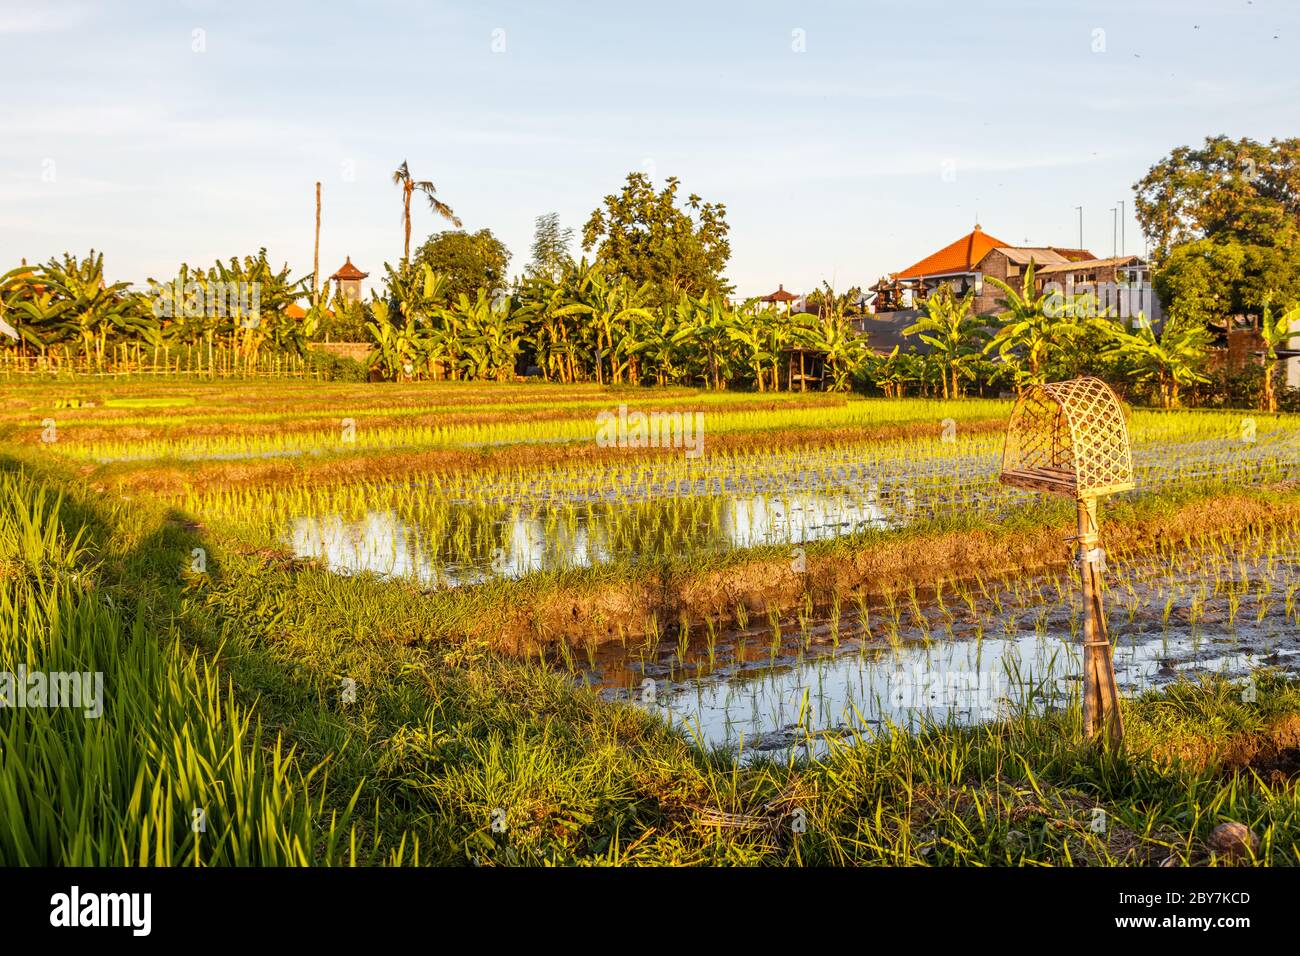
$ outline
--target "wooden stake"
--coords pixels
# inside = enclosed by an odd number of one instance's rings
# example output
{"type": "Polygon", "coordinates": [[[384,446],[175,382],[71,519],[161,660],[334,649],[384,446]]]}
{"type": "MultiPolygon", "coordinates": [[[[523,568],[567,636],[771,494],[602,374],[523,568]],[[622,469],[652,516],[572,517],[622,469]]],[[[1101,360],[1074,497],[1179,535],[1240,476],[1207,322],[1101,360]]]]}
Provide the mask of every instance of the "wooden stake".
{"type": "Polygon", "coordinates": [[[1095,496],[1078,500],[1078,561],[1082,581],[1084,622],[1083,633],[1083,712],[1085,737],[1091,740],[1103,740],[1115,748],[1122,744],[1123,728],[1113,664],[1113,656],[1102,602],[1099,539],[1095,496]]]}

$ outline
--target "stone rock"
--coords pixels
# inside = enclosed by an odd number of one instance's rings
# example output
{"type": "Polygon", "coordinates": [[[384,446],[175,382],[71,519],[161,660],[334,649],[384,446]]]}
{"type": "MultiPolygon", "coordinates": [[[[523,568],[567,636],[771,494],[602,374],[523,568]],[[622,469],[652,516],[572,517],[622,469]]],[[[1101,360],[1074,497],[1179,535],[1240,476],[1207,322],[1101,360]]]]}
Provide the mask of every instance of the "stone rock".
{"type": "Polygon", "coordinates": [[[1258,848],[1258,839],[1248,827],[1239,822],[1225,822],[1216,827],[1209,838],[1209,848],[1213,854],[1221,858],[1234,862],[1247,860],[1258,848]]]}

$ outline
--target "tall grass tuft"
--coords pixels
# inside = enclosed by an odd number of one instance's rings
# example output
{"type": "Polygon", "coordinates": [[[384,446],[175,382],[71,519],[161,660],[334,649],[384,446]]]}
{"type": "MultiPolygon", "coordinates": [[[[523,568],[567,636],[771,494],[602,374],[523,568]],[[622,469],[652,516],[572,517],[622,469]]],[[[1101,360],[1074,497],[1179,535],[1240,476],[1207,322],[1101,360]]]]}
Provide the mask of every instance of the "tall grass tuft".
{"type": "Polygon", "coordinates": [[[323,765],[305,768],[284,741],[269,736],[223,681],[217,664],[183,648],[175,632],[154,633],[99,585],[85,527],[65,527],[64,499],[21,473],[0,473],[0,679],[6,706],[0,708],[0,865],[300,865],[350,862],[352,806],[328,814],[323,803],[323,765]],[[73,706],[41,706],[14,683],[24,674],[87,674],[73,706]]]}

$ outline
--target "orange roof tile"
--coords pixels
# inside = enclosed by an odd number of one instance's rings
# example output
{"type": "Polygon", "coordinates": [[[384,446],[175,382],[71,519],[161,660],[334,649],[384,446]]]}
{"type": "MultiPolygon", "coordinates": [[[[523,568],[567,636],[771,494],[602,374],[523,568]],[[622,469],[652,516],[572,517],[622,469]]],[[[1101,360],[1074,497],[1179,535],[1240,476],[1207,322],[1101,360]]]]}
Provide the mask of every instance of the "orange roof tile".
{"type": "Polygon", "coordinates": [[[777,291],[766,296],[762,297],[760,301],[771,302],[790,302],[794,301],[799,297],[783,289],[783,284],[780,284],[777,291]]]}
{"type": "Polygon", "coordinates": [[[1008,244],[982,231],[977,223],[972,232],[895,275],[896,279],[916,278],[972,271],[973,267],[991,250],[1008,244]]]}
{"type": "Polygon", "coordinates": [[[351,263],[349,255],[345,263],[335,274],[331,276],[331,280],[358,280],[368,277],[368,273],[362,272],[351,263]]]}
{"type": "MultiPolygon", "coordinates": [[[[308,311],[295,302],[287,305],[285,309],[285,316],[292,319],[303,319],[308,315],[308,311]]],[[[321,314],[329,316],[333,316],[334,313],[329,308],[321,308],[321,314]]]]}

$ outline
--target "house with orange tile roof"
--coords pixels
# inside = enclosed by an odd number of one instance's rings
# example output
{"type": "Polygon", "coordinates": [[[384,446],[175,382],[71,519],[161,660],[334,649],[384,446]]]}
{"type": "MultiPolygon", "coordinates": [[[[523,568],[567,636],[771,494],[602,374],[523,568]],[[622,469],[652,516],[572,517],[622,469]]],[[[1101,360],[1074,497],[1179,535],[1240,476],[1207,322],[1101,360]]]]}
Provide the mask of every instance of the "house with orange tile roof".
{"type": "Polygon", "coordinates": [[[997,313],[1003,290],[983,280],[992,277],[1018,290],[1031,266],[1035,271],[1035,291],[1042,292],[1050,285],[1068,295],[1099,294],[1103,291],[1139,289],[1139,295],[1112,295],[1108,300],[1118,317],[1129,318],[1141,311],[1149,318],[1156,318],[1162,313],[1150,290],[1150,267],[1140,257],[1128,256],[1097,259],[1088,249],[1048,246],[1016,246],[989,235],[977,223],[971,232],[872,287],[876,313],[916,313],[930,293],[946,285],[958,295],[973,294],[973,312],[980,315],[997,313]]]}

